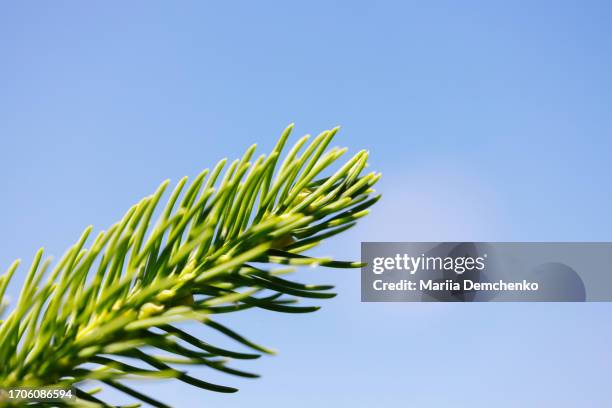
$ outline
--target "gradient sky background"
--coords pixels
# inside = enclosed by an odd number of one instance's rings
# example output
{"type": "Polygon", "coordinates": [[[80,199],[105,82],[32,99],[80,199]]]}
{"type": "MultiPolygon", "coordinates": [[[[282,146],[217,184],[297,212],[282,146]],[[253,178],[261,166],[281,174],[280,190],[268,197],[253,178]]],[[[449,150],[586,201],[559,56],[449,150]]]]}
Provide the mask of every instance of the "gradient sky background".
{"type": "MultiPolygon", "coordinates": [[[[98,231],[114,223],[132,203],[155,189],[163,179],[191,176],[225,156],[236,157],[253,141],[267,152],[287,123],[296,122],[296,136],[342,125],[335,144],[371,150],[372,167],[385,175],[378,187],[384,199],[358,228],[318,250],[342,258],[358,258],[361,240],[602,241],[612,241],[612,37],[610,1],[432,2],[310,2],[301,5],[278,2],[19,2],[0,5],[0,264],[4,270],[16,256],[29,260],[40,245],[58,257],[92,222],[98,231]]],[[[178,407],[382,406],[457,407],[603,407],[612,405],[612,304],[361,304],[358,271],[317,270],[301,274],[302,280],[336,284],[340,294],[316,314],[299,316],[249,312],[222,320],[253,339],[281,350],[279,356],[238,365],[264,375],[256,381],[198,372],[205,378],[242,388],[234,395],[207,394],[180,383],[146,385],[141,388],[178,407]]]]}

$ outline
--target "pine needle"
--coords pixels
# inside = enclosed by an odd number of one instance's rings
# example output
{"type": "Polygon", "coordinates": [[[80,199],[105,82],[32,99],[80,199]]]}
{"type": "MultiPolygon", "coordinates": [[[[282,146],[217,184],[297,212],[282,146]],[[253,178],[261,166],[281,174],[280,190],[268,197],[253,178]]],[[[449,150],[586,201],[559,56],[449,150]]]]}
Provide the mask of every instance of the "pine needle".
{"type": "MultiPolygon", "coordinates": [[[[222,172],[227,163],[224,159],[210,172],[206,169],[188,185],[186,177],[180,180],[164,204],[160,205],[169,182],[164,181],[155,192],[132,207],[120,221],[98,234],[88,248],[92,227],[88,227],[52,270],[41,248],[34,257],[17,302],[0,325],[0,388],[54,386],[77,387],[77,405],[104,406],[104,402],[93,395],[78,388],[86,381],[109,386],[143,402],[156,406],[167,406],[125,385],[124,380],[132,378],[171,378],[204,389],[219,392],[235,392],[235,388],[211,383],[189,376],[183,366],[201,365],[229,374],[253,378],[258,376],[226,366],[227,359],[252,359],[273,350],[257,344],[219,323],[217,315],[255,308],[287,313],[313,312],[319,307],[291,305],[299,298],[333,298],[332,286],[305,284],[279,278],[287,269],[275,269],[274,265],[308,265],[355,269],[360,263],[305,256],[302,252],[353,226],[380,197],[372,195],[372,186],[381,176],[375,173],[362,174],[367,164],[368,151],[361,151],[330,173],[330,169],[347,150],[334,148],[325,153],[338,128],[323,132],[308,144],[308,137],[301,138],[281,161],[280,156],[292,130],[292,124],[284,132],[270,155],[262,155],[253,161],[254,145],[222,172]],[[213,345],[175,326],[184,321],[198,321],[254,352],[246,353],[213,345]]],[[[0,304],[5,304],[4,293],[20,263],[16,260],[0,278],[0,304]]]]}

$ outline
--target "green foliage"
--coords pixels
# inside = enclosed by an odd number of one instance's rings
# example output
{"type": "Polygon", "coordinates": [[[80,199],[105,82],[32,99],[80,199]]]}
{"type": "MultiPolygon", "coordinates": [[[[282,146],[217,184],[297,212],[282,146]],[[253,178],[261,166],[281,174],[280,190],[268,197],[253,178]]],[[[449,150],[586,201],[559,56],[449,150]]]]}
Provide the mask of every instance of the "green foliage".
{"type": "MultiPolygon", "coordinates": [[[[164,182],[155,193],[134,205],[120,221],[97,235],[87,249],[90,226],[53,268],[49,259],[43,260],[43,249],[36,254],[16,304],[0,326],[0,387],[60,385],[77,387],[78,405],[104,406],[93,394],[80,389],[84,381],[98,381],[154,406],[167,406],[128,387],[120,381],[133,378],[173,378],[203,389],[220,392],[236,392],[235,388],[210,383],[193,377],[177,366],[200,365],[238,376],[257,377],[227,366],[228,360],[253,359],[273,351],[254,343],[220,323],[217,315],[253,308],[289,313],[314,312],[318,307],[293,305],[298,298],[332,298],[331,286],[302,284],[279,277],[293,268],[274,269],[273,265],[319,265],[338,268],[360,267],[359,263],[304,256],[300,253],[353,226],[380,197],[372,195],[372,185],[380,178],[380,174],[361,175],[367,164],[367,151],[360,151],[327,177],[322,176],[347,150],[336,148],[325,151],[338,129],[323,132],[308,144],[309,136],[299,139],[281,163],[279,156],[291,131],[290,125],[284,132],[271,154],[252,160],[256,146],[251,146],[242,158],[231,163],[222,175],[226,160],[222,161],[210,171],[206,169],[187,186],[187,178],[181,179],[162,208],[160,202],[168,183],[164,182]],[[176,323],[196,320],[253,350],[251,354],[229,350],[212,345],[180,329],[176,323]]],[[[0,300],[19,264],[17,260],[0,279],[0,300]]]]}

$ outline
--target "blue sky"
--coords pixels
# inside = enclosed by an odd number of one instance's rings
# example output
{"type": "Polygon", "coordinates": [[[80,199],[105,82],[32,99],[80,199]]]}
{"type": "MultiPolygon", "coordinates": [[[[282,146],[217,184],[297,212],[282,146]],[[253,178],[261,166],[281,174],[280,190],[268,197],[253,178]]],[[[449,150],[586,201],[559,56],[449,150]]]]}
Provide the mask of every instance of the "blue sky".
{"type": "MultiPolygon", "coordinates": [[[[0,5],[0,232],[0,265],[8,266],[15,257],[30,258],[41,245],[58,257],[89,223],[101,230],[118,219],[131,204],[154,189],[161,180],[192,176],[225,156],[236,157],[254,141],[266,152],[286,125],[295,121],[297,136],[343,125],[335,144],[371,150],[372,168],[385,174],[378,188],[385,197],[361,226],[318,251],[346,258],[357,258],[361,240],[612,241],[612,114],[612,8],[609,2],[522,1],[502,2],[309,2],[301,5],[277,2],[66,2],[38,3],[26,1],[0,5]]],[[[316,314],[296,317],[255,312],[226,320],[253,338],[281,350],[279,356],[240,366],[263,374],[263,379],[249,381],[200,373],[242,388],[235,396],[201,393],[179,384],[142,387],[176,406],[343,406],[362,407],[386,403],[427,407],[610,406],[612,394],[606,380],[612,375],[610,304],[360,304],[358,271],[317,270],[301,274],[303,280],[336,283],[340,294],[316,314]]]]}

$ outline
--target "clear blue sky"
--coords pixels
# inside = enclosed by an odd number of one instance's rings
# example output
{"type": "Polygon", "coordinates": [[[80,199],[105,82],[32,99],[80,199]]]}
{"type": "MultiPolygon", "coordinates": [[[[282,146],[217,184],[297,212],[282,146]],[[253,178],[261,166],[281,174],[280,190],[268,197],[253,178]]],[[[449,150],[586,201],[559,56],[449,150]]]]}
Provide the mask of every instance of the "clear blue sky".
{"type": "MultiPolygon", "coordinates": [[[[252,141],[269,150],[284,125],[295,121],[297,134],[315,133],[338,124],[344,126],[335,143],[371,150],[372,168],[383,172],[383,200],[360,227],[319,251],[347,258],[358,258],[360,240],[612,241],[612,27],[612,6],[604,1],[384,2],[197,2],[35,2],[23,1],[0,5],[0,264],[3,270],[16,257],[29,259],[41,244],[58,257],[89,223],[101,230],[115,221],[133,202],[154,189],[161,180],[195,174],[224,156],[237,157],[252,141]]],[[[205,394],[177,383],[142,387],[176,406],[256,407],[369,406],[469,407],[612,406],[612,304],[360,304],[358,271],[323,270],[302,274],[302,280],[336,283],[340,294],[316,314],[305,316],[247,313],[224,320],[251,337],[280,350],[279,356],[239,366],[263,374],[263,379],[247,381],[200,371],[202,376],[242,388],[234,395],[205,394]]]]}

